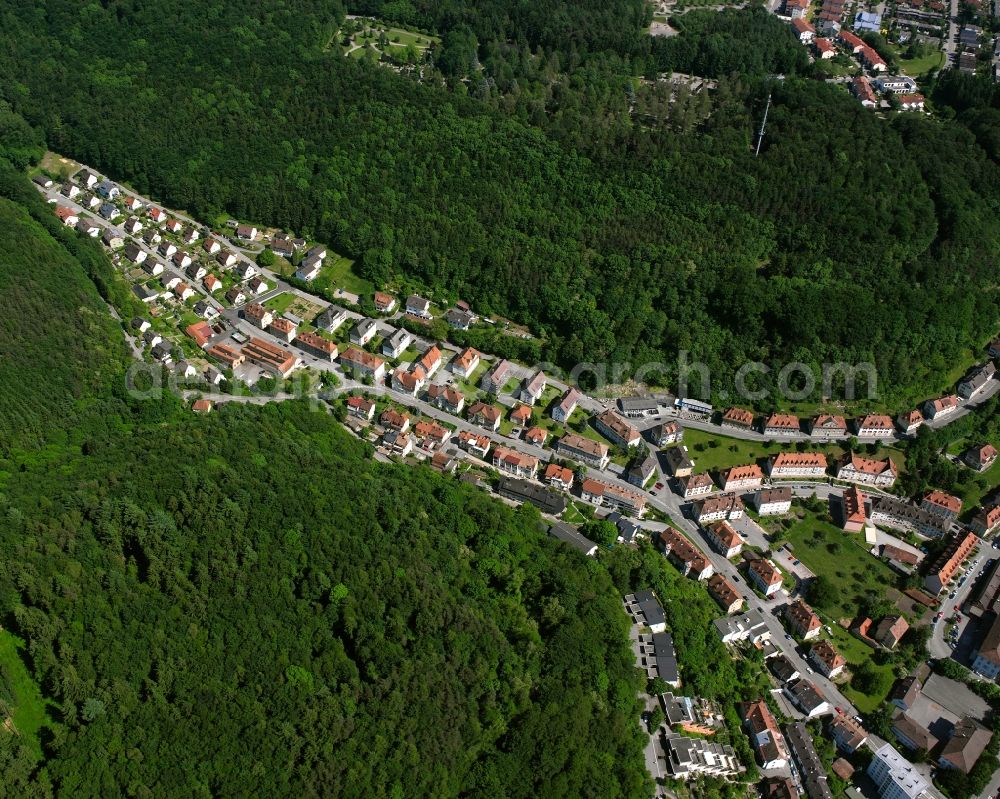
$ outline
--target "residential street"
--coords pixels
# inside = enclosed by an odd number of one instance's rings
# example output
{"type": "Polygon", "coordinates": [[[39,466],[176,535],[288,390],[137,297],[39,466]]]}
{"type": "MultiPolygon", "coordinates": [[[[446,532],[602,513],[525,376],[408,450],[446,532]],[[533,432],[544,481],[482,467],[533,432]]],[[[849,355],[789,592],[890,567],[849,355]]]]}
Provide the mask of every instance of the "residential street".
{"type": "MultiPolygon", "coordinates": [[[[695,522],[684,513],[688,503],[670,490],[642,491],[621,478],[621,466],[614,465],[606,470],[585,468],[586,475],[618,487],[642,493],[648,505],[660,511],[701,550],[717,572],[725,576],[736,588],[749,607],[762,611],[773,640],[792,663],[820,688],[832,705],[853,716],[859,713],[834,684],[813,670],[787,635],[776,613],[787,598],[782,590],[779,600],[763,600],[754,593],[734,564],[710,548],[695,522]]],[[[537,458],[543,465],[555,456],[554,451],[485,429],[418,398],[383,386],[369,386],[348,377],[339,365],[296,350],[296,355],[313,370],[335,374],[340,387],[321,399],[356,390],[387,397],[416,413],[444,423],[455,429],[454,443],[458,433],[465,431],[488,436],[493,442],[537,458]]],[[[814,440],[802,432],[777,438],[754,431],[724,428],[702,417],[669,409],[656,416],[630,420],[642,432],[668,419],[679,419],[686,427],[729,438],[763,442],[774,439],[787,444],[814,440]]],[[[190,280],[168,260],[164,270],[187,282],[218,310],[231,328],[286,348],[287,342],[243,319],[239,308],[225,307],[207,292],[198,280],[190,280]]],[[[816,496],[825,501],[841,494],[842,488],[825,481],[777,481],[775,485],[789,485],[797,497],[816,496]]],[[[291,292],[323,308],[329,303],[288,285],[273,271],[256,267],[271,287],[255,300],[261,303],[283,292],[291,292]]],[[[291,394],[259,395],[233,395],[209,391],[196,393],[213,401],[261,404],[293,398],[291,394]]],[[[928,424],[935,428],[956,421],[1000,390],[1000,381],[992,380],[973,402],[965,402],[950,416],[928,424]]],[[[937,658],[951,655],[943,636],[943,623],[935,626],[930,648],[937,658]]],[[[252,252],[216,234],[208,234],[249,264],[252,252]]],[[[91,213],[61,195],[56,187],[44,191],[49,200],[71,207],[78,212],[91,213]]],[[[580,405],[590,413],[599,412],[613,403],[582,395],[580,405]]],[[[762,531],[750,522],[740,523],[751,542],[761,546],[762,531]]],[[[912,546],[888,534],[879,532],[878,543],[887,543],[913,550],[912,546]]],[[[388,333],[397,317],[376,320],[381,333],[388,333]]],[[[135,339],[127,336],[134,358],[143,358],[142,348],[135,339]]],[[[652,744],[646,756],[658,770],[656,743],[652,744]]],[[[972,586],[971,579],[953,602],[960,605],[972,586]]],[[[114,229],[124,239],[129,238],[121,227],[100,220],[100,225],[114,229]]],[[[515,372],[524,378],[534,369],[515,364],[515,372]]],[[[138,241],[137,245],[162,262],[155,250],[138,241]]],[[[505,394],[498,399],[510,408],[514,403],[514,398],[505,394]]],[[[172,215],[205,231],[199,224],[181,214],[172,215]]],[[[231,330],[213,337],[212,342],[230,339],[231,330]]],[[[788,571],[797,572],[789,557],[781,562],[788,571]]],[[[565,383],[549,379],[549,385],[565,391],[565,383]]],[[[645,528],[652,530],[662,529],[663,523],[646,523],[645,528]]],[[[458,351],[457,346],[440,345],[448,354],[458,351]]],[[[442,373],[435,379],[441,383],[451,376],[442,373]]],[[[353,321],[364,318],[359,314],[347,312],[353,321]]],[[[422,350],[433,342],[418,339],[422,350]]],[[[896,436],[881,441],[895,442],[896,436]]],[[[865,487],[867,494],[878,491],[865,487]]]]}

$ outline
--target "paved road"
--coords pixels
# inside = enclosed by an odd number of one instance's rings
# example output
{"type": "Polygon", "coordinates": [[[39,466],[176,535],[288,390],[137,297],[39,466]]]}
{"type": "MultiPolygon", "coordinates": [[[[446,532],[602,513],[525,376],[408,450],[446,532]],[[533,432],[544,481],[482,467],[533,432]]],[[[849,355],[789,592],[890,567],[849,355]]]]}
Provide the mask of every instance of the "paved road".
{"type": "MultiPolygon", "coordinates": [[[[734,565],[708,547],[694,522],[683,513],[684,500],[670,492],[651,493],[643,492],[648,504],[662,512],[702,550],[715,569],[733,582],[749,606],[763,611],[774,641],[797,667],[806,674],[812,669],[795,649],[773,611],[777,603],[763,601],[748,587],[734,565]]],[[[453,428],[487,435],[495,442],[533,456],[545,463],[553,455],[551,451],[483,429],[434,407],[419,399],[381,387],[377,392],[391,396],[393,400],[426,416],[446,423],[453,428]]],[[[646,430],[667,418],[681,418],[686,426],[707,431],[721,436],[765,442],[766,437],[754,431],[725,430],[707,420],[666,413],[656,417],[640,420],[637,425],[646,430]]],[[[303,359],[311,368],[336,374],[343,390],[361,389],[370,393],[373,389],[347,377],[337,365],[303,355],[303,359]]],[[[282,346],[286,343],[240,319],[237,310],[223,308],[211,297],[213,303],[234,327],[282,346]]],[[[854,716],[858,712],[834,684],[817,673],[810,676],[834,704],[854,716]]],[[[267,296],[290,290],[324,307],[327,303],[291,287],[269,270],[260,270],[272,287],[267,296]]],[[[792,482],[793,490],[800,495],[815,494],[827,498],[840,490],[825,483],[792,482]]],[[[963,403],[961,410],[931,426],[941,426],[957,419],[1000,389],[1000,382],[992,381],[989,387],[972,403],[963,403]]],[[[211,394],[218,402],[233,401],[260,404],[288,397],[258,397],[211,394]]],[[[587,468],[587,474],[611,484],[636,490],[633,486],[611,473],[587,468]]],[[[588,410],[597,411],[611,404],[585,396],[582,403],[588,410]]],[[[58,194],[57,188],[46,192],[50,198],[85,212],[79,205],[58,194]]],[[[229,249],[234,249],[241,260],[250,261],[242,248],[235,248],[227,239],[211,234],[229,249]]],[[[810,441],[810,437],[801,433],[778,439],[785,442],[810,441]]],[[[176,218],[203,229],[199,224],[184,215],[173,213],[176,218]]],[[[191,280],[191,285],[208,297],[207,292],[191,280]]],[[[166,267],[184,279],[183,275],[171,266],[166,267]]],[[[104,223],[116,229],[125,238],[124,230],[104,223]]],[[[550,383],[565,388],[557,380],[550,383]]],[[[139,245],[152,252],[140,240],[139,245]]]]}
{"type": "MultiPolygon", "coordinates": [[[[945,621],[953,615],[952,608],[960,608],[970,598],[988,559],[1000,557],[1000,550],[995,542],[982,542],[979,547],[974,559],[979,561],[978,565],[968,567],[966,571],[968,578],[963,586],[955,589],[955,598],[948,595],[942,598],[941,610],[946,614],[943,619],[934,623],[931,636],[928,642],[928,650],[931,656],[937,658],[950,658],[962,651],[967,653],[972,644],[966,630],[971,618],[963,613],[958,626],[960,631],[959,646],[954,649],[948,645],[945,634],[945,621]]],[[[967,632],[972,633],[976,629],[974,624],[972,629],[967,632]]]]}
{"type": "Polygon", "coordinates": [[[959,0],[950,0],[950,6],[948,20],[947,34],[942,48],[946,55],[946,60],[943,69],[951,67],[957,67],[957,51],[959,39],[959,27],[957,19],[959,12],[959,0]]]}

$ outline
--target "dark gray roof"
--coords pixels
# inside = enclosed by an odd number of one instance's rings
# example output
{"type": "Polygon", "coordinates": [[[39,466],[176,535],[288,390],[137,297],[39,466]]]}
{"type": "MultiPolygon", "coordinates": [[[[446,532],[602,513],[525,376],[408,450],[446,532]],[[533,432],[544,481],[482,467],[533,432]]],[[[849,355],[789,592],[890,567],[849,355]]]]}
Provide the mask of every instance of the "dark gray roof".
{"type": "Polygon", "coordinates": [[[660,404],[656,399],[649,397],[623,397],[618,400],[620,410],[624,413],[634,413],[658,410],[660,404]]]}
{"type": "Polygon", "coordinates": [[[798,675],[798,670],[787,657],[782,654],[769,659],[768,664],[772,672],[779,681],[783,683],[787,682],[798,675]]]}
{"type": "Polygon", "coordinates": [[[786,689],[796,703],[804,712],[809,713],[826,702],[825,697],[820,693],[818,688],[811,682],[805,679],[800,679],[785,686],[785,691],[786,689]]]}
{"type": "Polygon", "coordinates": [[[663,451],[668,464],[673,471],[679,468],[693,468],[694,464],[687,454],[686,449],[679,445],[667,448],[663,451]]]}
{"type": "Polygon", "coordinates": [[[675,650],[671,634],[667,632],[654,633],[652,638],[657,675],[667,683],[675,683],[679,682],[678,668],[675,650]]]}
{"type": "Polygon", "coordinates": [[[832,794],[829,788],[826,772],[816,751],[812,740],[804,723],[798,722],[787,725],[785,729],[786,738],[798,767],[803,786],[809,799],[832,799],[832,794]]]}
{"type": "Polygon", "coordinates": [[[664,624],[666,620],[664,611],[654,593],[650,589],[635,592],[634,597],[646,621],[647,625],[653,625],[664,624]]]}
{"type": "Polygon", "coordinates": [[[544,512],[556,515],[566,509],[566,500],[564,496],[537,484],[516,478],[502,477],[498,487],[498,492],[507,497],[524,502],[529,502],[544,512]]]}
{"type": "Polygon", "coordinates": [[[592,554],[596,550],[597,545],[579,533],[577,529],[570,525],[560,522],[555,522],[548,527],[548,534],[553,537],[577,549],[586,555],[592,554]]]}

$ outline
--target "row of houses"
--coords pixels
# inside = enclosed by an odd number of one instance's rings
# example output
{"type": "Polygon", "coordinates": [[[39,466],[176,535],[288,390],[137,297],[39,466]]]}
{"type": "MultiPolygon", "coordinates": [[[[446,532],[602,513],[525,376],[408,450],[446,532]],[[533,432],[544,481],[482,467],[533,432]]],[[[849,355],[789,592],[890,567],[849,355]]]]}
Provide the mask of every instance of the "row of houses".
{"type": "MultiPolygon", "coordinates": [[[[849,423],[844,416],[833,414],[820,414],[805,421],[792,414],[778,413],[758,418],[749,410],[733,406],[722,414],[720,421],[721,427],[741,430],[757,430],[767,436],[777,438],[805,433],[816,439],[831,440],[845,438],[853,434],[860,438],[873,439],[890,439],[898,433],[912,435],[925,421],[946,418],[958,410],[962,402],[978,398],[996,376],[996,366],[990,361],[970,369],[958,382],[955,393],[928,400],[918,409],[902,413],[894,419],[885,414],[868,414],[849,423]]],[[[911,79],[904,77],[896,79],[885,79],[878,84],[893,93],[911,79]]]]}

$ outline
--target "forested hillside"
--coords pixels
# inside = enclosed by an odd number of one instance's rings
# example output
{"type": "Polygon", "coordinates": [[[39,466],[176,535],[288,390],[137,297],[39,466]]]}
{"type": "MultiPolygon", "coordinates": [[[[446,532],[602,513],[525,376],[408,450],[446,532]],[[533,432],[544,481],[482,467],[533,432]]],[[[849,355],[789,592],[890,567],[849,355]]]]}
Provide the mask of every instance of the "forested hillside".
{"type": "Polygon", "coordinates": [[[98,397],[108,397],[124,375],[120,359],[124,344],[109,315],[80,264],[23,208],[0,196],[0,390],[0,456],[10,453],[12,447],[34,448],[65,441],[67,435],[79,438],[79,431],[101,415],[95,407],[98,397]]]}
{"type": "MultiPolygon", "coordinates": [[[[4,8],[0,93],[45,134],[48,143],[205,219],[224,212],[314,235],[359,258],[364,273],[378,283],[401,276],[528,322],[544,337],[547,358],[561,362],[670,360],[683,349],[714,367],[717,391],[742,360],[877,361],[883,394],[911,396],[942,388],[942,365],[970,358],[995,327],[998,169],[961,126],[921,118],[887,122],[866,114],[843,90],[793,76],[803,67],[788,29],[757,11],[692,17],[670,49],[629,56],[632,46],[593,50],[607,13],[603,4],[461,4],[387,4],[356,9],[480,32],[484,40],[469,41],[471,80],[430,70],[423,84],[383,68],[343,58],[330,42],[342,12],[330,4],[290,0],[261,9],[257,3],[121,2],[83,8],[66,0],[4,8]],[[661,67],[745,72],[678,115],[656,85],[633,82],[634,71],[653,71],[661,67]],[[754,160],[749,149],[767,92],[761,77],[785,69],[791,76],[773,91],[772,124],[761,157],[754,160]],[[566,23],[545,29],[542,50],[521,36],[485,41],[530,26],[531,13],[551,6],[566,23]],[[947,151],[955,167],[943,173],[926,154],[928,141],[947,151]],[[751,51],[754,59],[735,62],[722,54],[751,51]],[[629,113],[633,96],[642,117],[629,113]]],[[[610,4],[621,20],[636,18],[634,3],[610,4]]]]}
{"type": "MultiPolygon", "coordinates": [[[[194,417],[169,395],[158,401],[131,401],[121,389],[125,364],[121,338],[82,265],[29,211],[51,214],[26,182],[0,170],[3,194],[24,197],[27,208],[0,198],[0,291],[4,312],[0,497],[0,621],[26,640],[27,664],[50,705],[38,742],[0,734],[6,786],[16,796],[262,796],[642,796],[646,788],[636,721],[639,680],[627,642],[627,621],[606,572],[540,534],[534,510],[513,511],[478,492],[428,471],[381,466],[327,414],[299,404],[224,408],[208,417],[194,417]]],[[[17,707],[8,664],[0,661],[0,702],[17,707]]]]}

